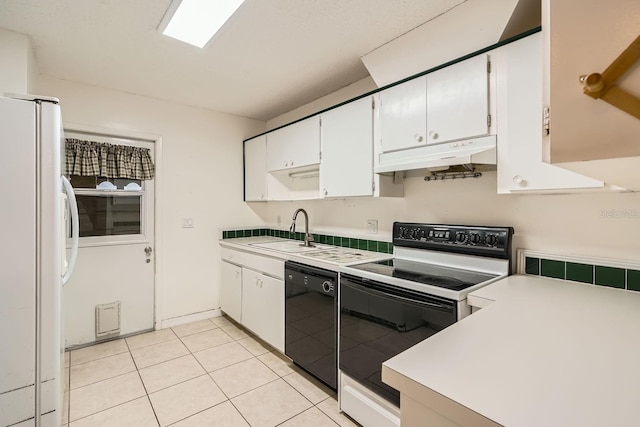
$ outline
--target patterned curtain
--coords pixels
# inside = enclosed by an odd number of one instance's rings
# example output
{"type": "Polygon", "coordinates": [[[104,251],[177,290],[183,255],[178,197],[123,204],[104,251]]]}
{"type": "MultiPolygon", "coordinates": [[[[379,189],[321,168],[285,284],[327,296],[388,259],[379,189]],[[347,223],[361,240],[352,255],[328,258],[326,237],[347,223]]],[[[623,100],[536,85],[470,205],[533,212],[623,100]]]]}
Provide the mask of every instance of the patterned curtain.
{"type": "Polygon", "coordinates": [[[141,180],[152,180],[156,171],[150,155],[150,150],[145,148],[111,144],[91,141],[85,141],[67,138],[65,143],[66,159],[66,175],[97,176],[109,178],[125,178],[141,180]]]}

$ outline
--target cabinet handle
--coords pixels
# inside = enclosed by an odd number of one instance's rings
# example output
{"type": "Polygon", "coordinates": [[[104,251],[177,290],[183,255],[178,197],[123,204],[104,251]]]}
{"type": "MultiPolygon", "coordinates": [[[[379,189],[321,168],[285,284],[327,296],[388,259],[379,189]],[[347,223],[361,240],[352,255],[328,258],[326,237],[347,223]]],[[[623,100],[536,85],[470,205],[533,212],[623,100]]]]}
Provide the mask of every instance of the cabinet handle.
{"type": "Polygon", "coordinates": [[[328,192],[325,188],[323,191],[325,196],[329,195],[328,194],[328,192]]]}
{"type": "Polygon", "coordinates": [[[292,166],[294,166],[294,162],[292,160],[290,164],[292,166]]]}
{"type": "Polygon", "coordinates": [[[525,187],[527,184],[526,180],[524,180],[522,176],[518,175],[517,175],[513,177],[513,182],[518,185],[522,187],[525,187]]]}
{"type": "Polygon", "coordinates": [[[437,132],[433,131],[431,131],[430,130],[429,135],[432,139],[437,140],[439,136],[437,132]]]}
{"type": "Polygon", "coordinates": [[[415,134],[414,135],[414,139],[418,142],[422,142],[424,139],[425,138],[421,135],[417,133],[415,134]]]}

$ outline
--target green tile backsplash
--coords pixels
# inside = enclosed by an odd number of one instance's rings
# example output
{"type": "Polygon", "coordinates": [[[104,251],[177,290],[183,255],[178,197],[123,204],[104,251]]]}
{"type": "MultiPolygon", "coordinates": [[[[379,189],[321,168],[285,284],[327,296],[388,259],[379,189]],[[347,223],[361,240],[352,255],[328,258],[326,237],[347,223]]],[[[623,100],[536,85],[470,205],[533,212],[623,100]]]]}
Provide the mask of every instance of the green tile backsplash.
{"type": "Polygon", "coordinates": [[[566,265],[566,279],[568,280],[586,283],[594,283],[594,266],[590,265],[577,263],[567,262],[566,265]]]}
{"type": "Polygon", "coordinates": [[[599,266],[595,266],[595,284],[600,285],[607,286],[625,289],[625,281],[626,273],[624,269],[611,267],[599,266]]]}
{"type": "Polygon", "coordinates": [[[542,276],[554,278],[565,279],[565,262],[553,260],[542,259],[541,262],[540,275],[542,276]]]}
{"type": "Polygon", "coordinates": [[[577,263],[573,262],[525,256],[525,274],[532,275],[564,279],[572,281],[611,287],[636,291],[640,291],[640,271],[622,268],[592,264],[577,263]]]}
{"type": "Polygon", "coordinates": [[[634,270],[627,270],[627,289],[636,291],[640,291],[640,271],[634,270]]]}
{"type": "MultiPolygon", "coordinates": [[[[313,234],[314,241],[318,243],[355,249],[358,249],[390,254],[394,252],[392,243],[388,242],[359,239],[338,236],[319,234],[313,234]]],[[[268,236],[299,240],[303,240],[305,234],[301,232],[292,233],[287,230],[261,229],[249,229],[247,230],[235,230],[223,231],[223,239],[257,236],[268,236]]]]}

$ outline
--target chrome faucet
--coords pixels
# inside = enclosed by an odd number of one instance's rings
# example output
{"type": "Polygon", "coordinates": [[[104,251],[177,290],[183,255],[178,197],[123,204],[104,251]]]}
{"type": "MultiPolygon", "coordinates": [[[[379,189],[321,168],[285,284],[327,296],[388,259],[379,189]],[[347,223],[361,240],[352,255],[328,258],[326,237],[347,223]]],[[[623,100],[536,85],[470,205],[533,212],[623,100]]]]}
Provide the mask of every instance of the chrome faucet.
{"type": "Polygon", "coordinates": [[[295,233],[296,225],[296,220],[298,213],[302,212],[304,214],[305,222],[305,233],[304,242],[301,246],[311,247],[316,246],[311,243],[314,241],[313,236],[309,233],[308,214],[304,209],[300,208],[294,212],[290,229],[290,232],[295,233]]]}

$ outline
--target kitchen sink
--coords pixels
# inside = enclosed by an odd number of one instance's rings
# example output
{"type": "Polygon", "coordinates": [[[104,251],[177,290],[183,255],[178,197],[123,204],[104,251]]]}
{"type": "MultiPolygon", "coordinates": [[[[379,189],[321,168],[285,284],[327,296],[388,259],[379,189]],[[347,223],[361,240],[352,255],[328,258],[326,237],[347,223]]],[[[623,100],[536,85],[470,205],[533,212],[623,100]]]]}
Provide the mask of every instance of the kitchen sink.
{"type": "Polygon", "coordinates": [[[262,248],[275,250],[283,252],[294,253],[302,253],[306,252],[326,249],[333,248],[333,246],[324,244],[316,244],[312,247],[307,247],[303,246],[302,241],[292,240],[290,241],[281,241],[258,243],[250,243],[249,245],[262,248]]]}

